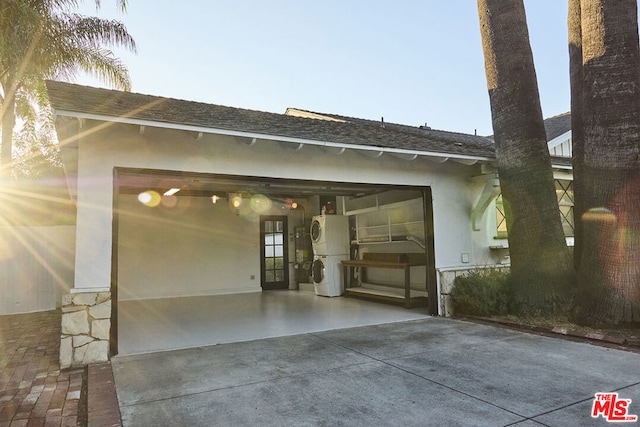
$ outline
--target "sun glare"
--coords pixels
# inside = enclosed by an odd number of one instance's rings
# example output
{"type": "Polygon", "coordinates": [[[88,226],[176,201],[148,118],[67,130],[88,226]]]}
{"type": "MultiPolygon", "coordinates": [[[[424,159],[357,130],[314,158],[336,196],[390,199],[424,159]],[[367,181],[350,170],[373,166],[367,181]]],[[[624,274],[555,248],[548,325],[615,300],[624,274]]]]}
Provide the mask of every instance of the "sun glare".
{"type": "Polygon", "coordinates": [[[149,207],[157,207],[161,202],[162,198],[159,193],[154,191],[150,190],[140,193],[138,196],[138,200],[143,204],[149,207]]]}

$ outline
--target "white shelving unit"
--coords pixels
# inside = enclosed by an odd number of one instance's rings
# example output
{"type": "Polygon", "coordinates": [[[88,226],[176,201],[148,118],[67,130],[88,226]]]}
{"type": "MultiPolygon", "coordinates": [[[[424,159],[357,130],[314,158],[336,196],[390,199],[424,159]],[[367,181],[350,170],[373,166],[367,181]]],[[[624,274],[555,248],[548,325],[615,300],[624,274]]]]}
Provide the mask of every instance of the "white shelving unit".
{"type": "Polygon", "coordinates": [[[361,250],[359,259],[343,262],[345,278],[345,295],[402,305],[408,308],[427,305],[428,297],[426,289],[417,289],[411,286],[411,270],[417,268],[424,271],[426,265],[424,203],[422,197],[417,198],[413,197],[398,198],[370,196],[365,199],[357,199],[345,208],[345,214],[355,217],[355,242],[361,250]],[[417,247],[413,247],[409,244],[416,244],[422,248],[421,253],[417,247]],[[403,279],[399,283],[395,284],[399,277],[403,279]],[[369,245],[378,245],[375,249],[369,245]]]}
{"type": "Polygon", "coordinates": [[[361,210],[355,213],[356,231],[356,240],[358,244],[363,244],[390,243],[394,242],[405,241],[412,237],[421,241],[424,239],[424,223],[421,200],[413,200],[408,202],[403,202],[366,209],[361,210]]]}

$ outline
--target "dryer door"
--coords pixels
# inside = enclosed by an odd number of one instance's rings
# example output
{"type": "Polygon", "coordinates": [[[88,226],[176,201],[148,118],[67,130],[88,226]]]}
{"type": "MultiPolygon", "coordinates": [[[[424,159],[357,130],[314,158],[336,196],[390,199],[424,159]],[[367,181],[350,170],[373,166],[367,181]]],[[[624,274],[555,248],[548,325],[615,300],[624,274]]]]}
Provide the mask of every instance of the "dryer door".
{"type": "Polygon", "coordinates": [[[312,242],[317,243],[321,236],[321,226],[320,222],[316,219],[315,218],[312,222],[310,230],[310,234],[311,236],[312,242]]]}
{"type": "Polygon", "coordinates": [[[317,259],[313,261],[312,268],[312,276],[314,283],[320,283],[323,281],[325,273],[325,268],[324,264],[321,259],[317,259]]]}

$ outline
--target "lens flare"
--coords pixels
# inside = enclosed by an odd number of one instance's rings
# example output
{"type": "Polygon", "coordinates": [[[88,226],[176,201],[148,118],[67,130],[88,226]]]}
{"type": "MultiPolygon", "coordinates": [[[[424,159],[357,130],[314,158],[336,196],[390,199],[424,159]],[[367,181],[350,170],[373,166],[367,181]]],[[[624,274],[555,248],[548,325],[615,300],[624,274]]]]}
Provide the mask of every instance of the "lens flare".
{"type": "Polygon", "coordinates": [[[176,196],[172,195],[163,195],[161,198],[161,202],[164,207],[172,208],[176,206],[178,202],[178,198],[176,196]]]}
{"type": "Polygon", "coordinates": [[[261,194],[257,194],[252,197],[250,204],[253,211],[260,214],[265,213],[271,209],[272,203],[269,198],[261,194]]]}
{"type": "Polygon", "coordinates": [[[598,208],[592,208],[583,214],[582,219],[584,221],[588,221],[607,222],[607,223],[611,222],[615,223],[617,220],[615,213],[605,207],[600,207],[598,208]]]}
{"type": "Polygon", "coordinates": [[[138,200],[143,204],[149,207],[157,207],[161,202],[162,198],[159,193],[154,191],[150,190],[140,193],[138,196],[138,200]]]}

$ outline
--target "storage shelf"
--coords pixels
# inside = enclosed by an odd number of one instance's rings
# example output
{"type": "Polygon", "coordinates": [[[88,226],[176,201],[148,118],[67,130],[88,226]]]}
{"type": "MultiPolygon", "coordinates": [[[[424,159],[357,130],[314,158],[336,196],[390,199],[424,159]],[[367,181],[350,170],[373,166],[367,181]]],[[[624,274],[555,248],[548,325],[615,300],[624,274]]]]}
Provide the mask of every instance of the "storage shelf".
{"type": "Polygon", "coordinates": [[[392,209],[378,210],[374,216],[356,215],[356,243],[360,244],[383,243],[388,243],[406,241],[408,237],[412,236],[421,240],[424,238],[424,222],[421,220],[414,220],[398,222],[393,220],[394,211],[392,209]]]}
{"type": "Polygon", "coordinates": [[[411,281],[410,277],[411,267],[420,266],[426,266],[427,262],[425,254],[420,253],[365,253],[363,260],[346,260],[341,262],[344,274],[345,295],[382,301],[402,305],[407,308],[426,306],[428,301],[426,292],[411,289],[411,281]],[[366,268],[378,268],[402,270],[404,274],[404,286],[400,288],[381,285],[373,285],[365,283],[359,283],[354,286],[354,270],[359,269],[364,279],[366,268]]]}
{"type": "Polygon", "coordinates": [[[347,288],[345,291],[345,296],[386,302],[404,306],[408,308],[420,307],[427,306],[428,300],[428,295],[426,291],[411,290],[411,296],[408,301],[405,298],[403,289],[388,287],[384,287],[377,285],[374,287],[367,287],[367,284],[362,284],[362,286],[347,288]]]}

